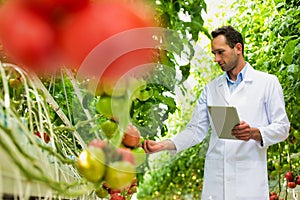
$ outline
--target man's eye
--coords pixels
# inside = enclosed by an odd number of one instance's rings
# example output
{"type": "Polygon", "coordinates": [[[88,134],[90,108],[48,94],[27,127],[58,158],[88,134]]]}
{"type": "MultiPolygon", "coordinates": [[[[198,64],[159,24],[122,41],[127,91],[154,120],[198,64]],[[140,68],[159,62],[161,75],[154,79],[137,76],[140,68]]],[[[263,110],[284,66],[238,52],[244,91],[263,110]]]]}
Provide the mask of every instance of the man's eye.
{"type": "Polygon", "coordinates": [[[211,52],[215,55],[219,55],[223,54],[224,51],[222,50],[220,50],[218,51],[211,52]]]}

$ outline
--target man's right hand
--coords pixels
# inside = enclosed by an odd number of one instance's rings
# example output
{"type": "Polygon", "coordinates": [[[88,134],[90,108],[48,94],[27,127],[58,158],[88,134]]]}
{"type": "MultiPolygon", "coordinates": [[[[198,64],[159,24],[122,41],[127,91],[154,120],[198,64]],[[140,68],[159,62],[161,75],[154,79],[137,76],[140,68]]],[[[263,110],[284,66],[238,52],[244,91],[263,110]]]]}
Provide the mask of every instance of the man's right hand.
{"type": "Polygon", "coordinates": [[[146,153],[149,153],[147,154],[158,152],[164,150],[176,150],[176,147],[174,143],[170,140],[166,140],[158,142],[151,140],[145,140],[142,146],[146,153]]]}

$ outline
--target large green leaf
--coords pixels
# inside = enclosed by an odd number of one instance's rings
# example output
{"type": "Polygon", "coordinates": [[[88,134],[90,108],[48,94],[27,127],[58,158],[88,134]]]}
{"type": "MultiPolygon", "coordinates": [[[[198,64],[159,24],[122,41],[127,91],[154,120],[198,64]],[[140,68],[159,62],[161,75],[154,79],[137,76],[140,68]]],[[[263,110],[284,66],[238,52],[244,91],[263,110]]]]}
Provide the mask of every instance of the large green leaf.
{"type": "Polygon", "coordinates": [[[298,44],[299,40],[300,39],[295,39],[297,40],[290,40],[287,44],[284,49],[284,55],[283,59],[284,61],[287,65],[291,65],[293,61],[294,50],[296,45],[298,44]]]}

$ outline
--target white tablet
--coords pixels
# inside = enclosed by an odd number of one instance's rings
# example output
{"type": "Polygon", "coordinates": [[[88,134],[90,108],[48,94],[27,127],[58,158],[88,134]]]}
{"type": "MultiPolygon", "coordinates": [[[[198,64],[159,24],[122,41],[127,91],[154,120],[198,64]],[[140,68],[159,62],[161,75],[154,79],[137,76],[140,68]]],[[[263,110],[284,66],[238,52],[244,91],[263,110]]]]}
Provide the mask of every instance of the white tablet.
{"type": "Polygon", "coordinates": [[[238,139],[234,136],[232,136],[231,131],[234,127],[236,125],[240,123],[240,120],[238,115],[237,110],[234,106],[208,106],[208,110],[210,115],[216,132],[219,137],[219,138],[226,139],[238,139]]]}

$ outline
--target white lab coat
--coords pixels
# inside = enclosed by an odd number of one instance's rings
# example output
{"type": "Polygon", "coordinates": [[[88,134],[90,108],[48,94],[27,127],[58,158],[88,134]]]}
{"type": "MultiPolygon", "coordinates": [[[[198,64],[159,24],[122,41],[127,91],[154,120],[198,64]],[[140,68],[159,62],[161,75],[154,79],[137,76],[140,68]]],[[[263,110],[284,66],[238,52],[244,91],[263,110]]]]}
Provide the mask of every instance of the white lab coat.
{"type": "Polygon", "coordinates": [[[218,139],[213,128],[208,149],[206,154],[204,180],[202,195],[202,200],[268,200],[269,196],[267,170],[267,147],[284,140],[288,137],[289,128],[290,124],[286,114],[284,100],[281,86],[276,76],[265,73],[255,70],[247,63],[248,67],[243,80],[234,91],[230,94],[225,74],[217,78],[208,84],[204,89],[198,101],[190,121],[187,125],[185,130],[171,138],[179,152],[200,142],[205,138],[211,123],[206,106],[213,105],[233,105],[237,107],[238,112],[240,119],[250,124],[250,126],[259,128],[263,139],[263,144],[254,140],[245,141],[239,140],[234,140],[218,139]]]}

